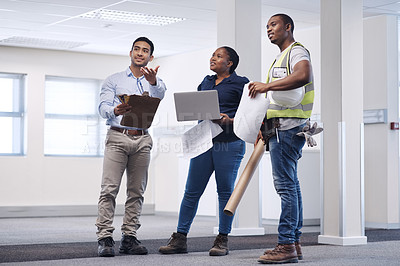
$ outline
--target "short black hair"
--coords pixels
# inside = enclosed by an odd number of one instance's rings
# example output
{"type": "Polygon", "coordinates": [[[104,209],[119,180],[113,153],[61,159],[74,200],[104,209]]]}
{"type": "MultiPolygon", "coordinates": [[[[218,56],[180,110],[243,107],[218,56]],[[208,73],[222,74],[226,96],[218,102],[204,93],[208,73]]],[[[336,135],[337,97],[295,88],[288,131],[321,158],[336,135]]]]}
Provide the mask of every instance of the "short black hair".
{"type": "Polygon", "coordinates": [[[229,73],[232,74],[237,67],[239,62],[239,56],[236,51],[232,48],[227,46],[222,46],[224,47],[220,47],[225,49],[229,56],[229,60],[233,63],[229,70],[229,73]]]}
{"type": "Polygon", "coordinates": [[[140,37],[136,39],[133,43],[131,50],[132,51],[134,47],[135,43],[142,41],[148,43],[150,46],[150,55],[152,55],[154,51],[154,46],[153,42],[146,37],[140,37]]]}
{"type": "Polygon", "coordinates": [[[283,21],[285,25],[290,24],[291,26],[291,31],[293,35],[294,29],[294,23],[291,17],[285,14],[276,14],[271,17],[274,17],[279,16],[283,21]]]}

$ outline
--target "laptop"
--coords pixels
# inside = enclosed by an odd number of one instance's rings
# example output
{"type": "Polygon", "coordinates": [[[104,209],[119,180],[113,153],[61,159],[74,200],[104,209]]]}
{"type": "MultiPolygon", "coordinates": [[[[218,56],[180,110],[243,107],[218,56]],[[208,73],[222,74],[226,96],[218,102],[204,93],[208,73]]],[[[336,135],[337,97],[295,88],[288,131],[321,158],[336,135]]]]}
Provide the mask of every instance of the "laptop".
{"type": "Polygon", "coordinates": [[[209,90],[205,91],[185,92],[175,93],[174,94],[175,105],[177,120],[180,121],[209,120],[220,119],[220,112],[219,107],[218,92],[215,90],[209,90]]]}

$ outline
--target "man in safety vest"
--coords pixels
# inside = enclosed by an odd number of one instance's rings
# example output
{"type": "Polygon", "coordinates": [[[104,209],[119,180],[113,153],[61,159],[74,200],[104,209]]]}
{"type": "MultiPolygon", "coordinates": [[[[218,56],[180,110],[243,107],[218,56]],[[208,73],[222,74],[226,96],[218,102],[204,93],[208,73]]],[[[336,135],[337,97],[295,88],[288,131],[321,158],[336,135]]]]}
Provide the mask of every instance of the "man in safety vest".
{"type": "Polygon", "coordinates": [[[262,130],[265,132],[261,136],[270,152],[274,184],[276,190],[281,199],[281,212],[278,230],[278,245],[272,250],[267,250],[257,261],[261,263],[295,263],[303,258],[299,241],[303,222],[302,209],[302,199],[299,182],[297,175],[297,164],[302,154],[302,149],[305,143],[305,137],[297,134],[302,131],[311,115],[314,97],[313,76],[309,52],[299,43],[295,42],[293,35],[294,25],[293,20],[285,14],[276,14],[269,19],[267,26],[267,34],[271,42],[279,47],[281,52],[271,66],[266,83],[258,82],[249,83],[249,97],[255,97],[257,93],[267,93],[270,102],[262,130]]]}

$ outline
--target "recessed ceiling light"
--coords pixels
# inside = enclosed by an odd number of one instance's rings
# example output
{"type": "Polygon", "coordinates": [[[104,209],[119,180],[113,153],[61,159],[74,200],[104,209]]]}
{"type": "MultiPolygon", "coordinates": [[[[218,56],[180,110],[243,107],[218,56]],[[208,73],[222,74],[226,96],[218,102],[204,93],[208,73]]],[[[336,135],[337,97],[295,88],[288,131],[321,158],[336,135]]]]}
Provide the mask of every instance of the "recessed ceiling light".
{"type": "Polygon", "coordinates": [[[139,13],[129,12],[124,11],[101,9],[93,11],[80,15],[81,18],[102,20],[116,22],[137,24],[150,25],[162,26],[174,23],[185,20],[185,18],[170,17],[164,16],[151,15],[139,13]]]}
{"type": "Polygon", "coordinates": [[[70,49],[79,47],[87,44],[88,43],[80,42],[74,42],[68,41],[54,40],[37,38],[33,38],[17,36],[12,37],[0,40],[0,45],[11,45],[29,47],[43,48],[64,49],[70,49]]]}

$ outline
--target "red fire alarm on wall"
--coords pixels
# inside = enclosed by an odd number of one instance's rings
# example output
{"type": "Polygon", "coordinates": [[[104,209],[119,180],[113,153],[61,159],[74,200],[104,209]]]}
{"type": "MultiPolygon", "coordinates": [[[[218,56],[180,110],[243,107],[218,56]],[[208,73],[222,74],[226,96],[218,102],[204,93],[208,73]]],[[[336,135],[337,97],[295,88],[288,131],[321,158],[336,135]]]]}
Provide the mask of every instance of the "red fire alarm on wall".
{"type": "Polygon", "coordinates": [[[399,130],[399,122],[391,122],[390,125],[390,129],[393,130],[399,130]]]}

